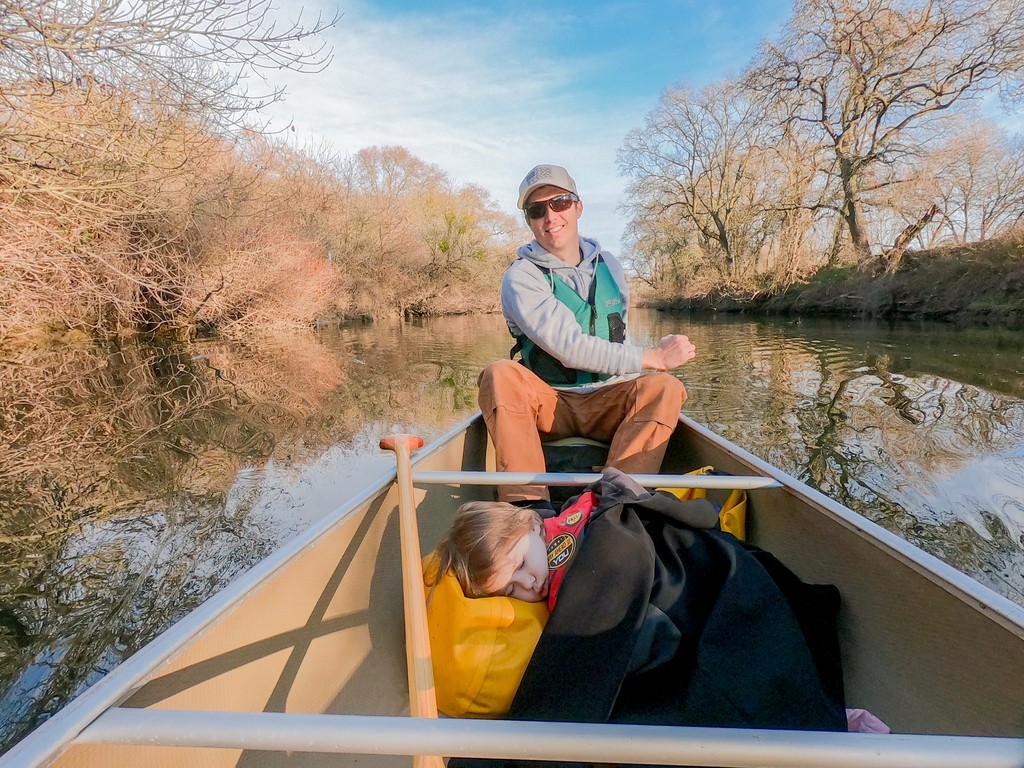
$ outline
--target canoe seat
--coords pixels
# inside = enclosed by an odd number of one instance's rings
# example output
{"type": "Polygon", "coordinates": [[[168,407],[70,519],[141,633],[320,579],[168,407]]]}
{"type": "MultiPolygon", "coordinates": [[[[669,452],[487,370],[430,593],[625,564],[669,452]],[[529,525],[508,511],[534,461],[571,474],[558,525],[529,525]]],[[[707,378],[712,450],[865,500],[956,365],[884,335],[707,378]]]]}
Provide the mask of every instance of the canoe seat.
{"type": "Polygon", "coordinates": [[[581,436],[574,436],[542,443],[547,472],[600,472],[607,460],[609,444],[581,436]]]}
{"type": "MultiPolygon", "coordinates": [[[[607,461],[609,444],[581,436],[574,436],[542,443],[547,472],[564,473],[586,473],[601,472],[607,461]]],[[[557,508],[567,500],[580,492],[581,487],[550,487],[551,501],[557,508]]]]}

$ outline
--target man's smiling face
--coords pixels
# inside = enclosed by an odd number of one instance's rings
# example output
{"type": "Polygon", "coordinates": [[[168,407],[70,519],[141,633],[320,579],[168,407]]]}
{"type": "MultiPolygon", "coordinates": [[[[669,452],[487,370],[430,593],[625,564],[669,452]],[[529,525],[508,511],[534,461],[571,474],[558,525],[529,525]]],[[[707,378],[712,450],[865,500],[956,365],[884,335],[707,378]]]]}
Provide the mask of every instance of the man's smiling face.
{"type": "MultiPolygon", "coordinates": [[[[528,224],[539,245],[549,252],[567,263],[574,265],[579,264],[579,245],[578,222],[583,209],[582,201],[576,201],[566,211],[554,212],[549,205],[544,207],[544,215],[538,218],[527,217],[528,224]]],[[[543,186],[531,193],[527,200],[527,206],[532,203],[543,202],[562,195],[570,194],[566,190],[553,186],[543,186]]]]}

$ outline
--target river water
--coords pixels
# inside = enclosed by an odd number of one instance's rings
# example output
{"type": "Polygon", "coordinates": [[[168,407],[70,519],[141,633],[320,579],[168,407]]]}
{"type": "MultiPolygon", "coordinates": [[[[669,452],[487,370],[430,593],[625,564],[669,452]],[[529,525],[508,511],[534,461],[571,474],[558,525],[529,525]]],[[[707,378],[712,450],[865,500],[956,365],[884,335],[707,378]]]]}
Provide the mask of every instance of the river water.
{"type": "MultiPolygon", "coordinates": [[[[510,340],[499,316],[473,316],[364,325],[239,343],[220,340],[158,347],[128,343],[23,352],[0,370],[0,750],[226,583],[388,469],[394,459],[377,448],[380,435],[402,431],[433,439],[476,410],[476,374],[487,361],[507,355],[510,340]]],[[[1012,600],[1024,605],[1024,332],[815,320],[781,321],[675,315],[634,311],[631,334],[649,343],[668,333],[686,332],[697,345],[698,358],[677,372],[690,392],[685,412],[729,439],[969,574],[1012,600]]]]}

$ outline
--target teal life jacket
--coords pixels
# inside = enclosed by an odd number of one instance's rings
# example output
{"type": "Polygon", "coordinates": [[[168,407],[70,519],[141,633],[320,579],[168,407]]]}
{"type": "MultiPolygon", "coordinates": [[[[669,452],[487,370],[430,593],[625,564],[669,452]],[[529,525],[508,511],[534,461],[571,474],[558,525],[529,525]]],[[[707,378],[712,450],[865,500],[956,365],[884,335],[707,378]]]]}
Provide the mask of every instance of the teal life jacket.
{"type": "MultiPolygon", "coordinates": [[[[622,314],[624,308],[622,294],[603,258],[599,255],[587,299],[582,298],[568,283],[554,275],[551,269],[540,267],[551,285],[555,298],[567,306],[573,313],[583,332],[616,343],[623,343],[625,339],[625,325],[622,314]]],[[[510,353],[510,359],[519,351],[523,364],[547,383],[554,386],[575,386],[598,382],[607,379],[610,375],[568,368],[525,335],[514,335],[516,341],[510,353]]]]}

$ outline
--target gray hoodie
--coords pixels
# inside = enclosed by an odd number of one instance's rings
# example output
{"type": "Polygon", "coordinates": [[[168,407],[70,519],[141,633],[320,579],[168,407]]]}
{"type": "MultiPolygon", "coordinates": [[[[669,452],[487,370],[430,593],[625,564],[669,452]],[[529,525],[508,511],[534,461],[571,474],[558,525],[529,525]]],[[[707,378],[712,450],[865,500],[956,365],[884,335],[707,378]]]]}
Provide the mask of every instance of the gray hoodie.
{"type": "MultiPolygon", "coordinates": [[[[581,296],[587,298],[594,275],[598,254],[602,256],[618,286],[623,299],[623,320],[626,320],[629,302],[628,285],[620,264],[614,256],[602,251],[598,241],[581,237],[580,242],[583,257],[577,266],[571,267],[545,250],[535,240],[518,248],[518,257],[505,272],[501,288],[503,314],[513,335],[524,334],[569,368],[617,376],[603,383],[629,378],[641,372],[643,347],[630,344],[628,334],[624,344],[613,343],[584,333],[571,310],[554,296],[553,289],[541,267],[551,269],[556,279],[561,278],[581,296]]],[[[585,385],[589,389],[599,385],[585,385]]]]}

